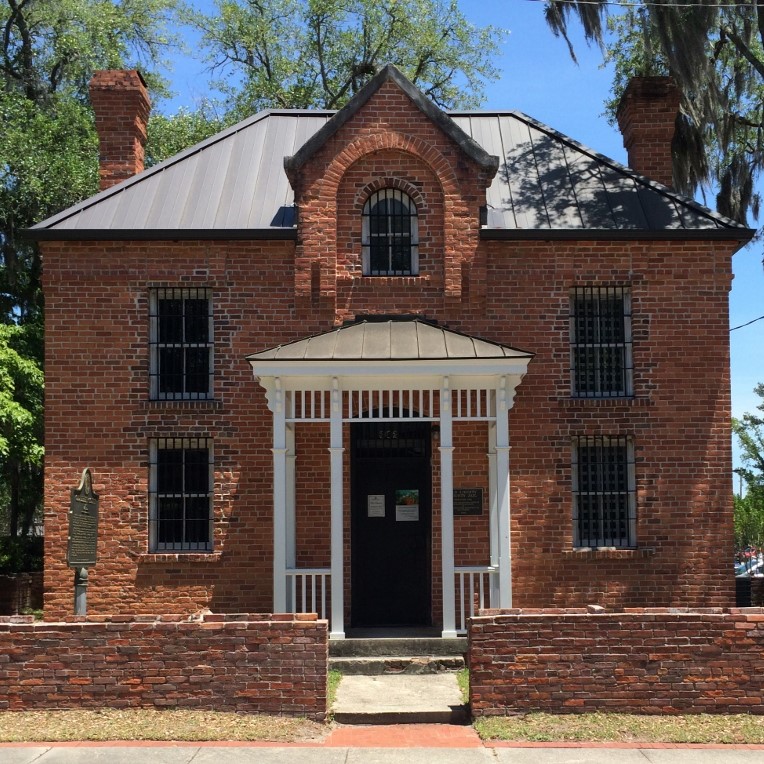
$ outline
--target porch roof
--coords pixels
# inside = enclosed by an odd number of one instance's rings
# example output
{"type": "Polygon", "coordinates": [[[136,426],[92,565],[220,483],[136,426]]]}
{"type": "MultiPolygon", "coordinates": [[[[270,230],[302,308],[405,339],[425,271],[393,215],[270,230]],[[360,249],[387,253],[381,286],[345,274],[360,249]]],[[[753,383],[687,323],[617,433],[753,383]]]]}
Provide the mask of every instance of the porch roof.
{"type": "Polygon", "coordinates": [[[426,361],[496,359],[530,359],[535,354],[509,346],[460,333],[425,321],[419,318],[378,320],[369,319],[360,320],[327,332],[298,340],[247,356],[248,361],[325,361],[426,361]]]}

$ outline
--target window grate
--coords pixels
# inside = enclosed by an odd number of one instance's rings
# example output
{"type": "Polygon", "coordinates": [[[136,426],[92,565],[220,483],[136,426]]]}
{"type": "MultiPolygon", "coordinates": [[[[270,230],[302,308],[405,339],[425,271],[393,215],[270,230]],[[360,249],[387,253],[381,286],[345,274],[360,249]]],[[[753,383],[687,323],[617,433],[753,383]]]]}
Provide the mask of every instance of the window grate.
{"type": "Polygon", "coordinates": [[[625,287],[581,287],[573,290],[570,299],[571,386],[573,395],[580,397],[620,397],[633,395],[632,372],[631,298],[629,289],[625,287]]]}
{"type": "Polygon", "coordinates": [[[636,546],[636,498],[633,445],[628,437],[585,436],[574,440],[572,462],[573,484],[574,544],[578,547],[621,547],[630,548],[636,546]]]}
{"type": "Polygon", "coordinates": [[[364,205],[362,216],[363,273],[368,276],[401,276],[418,274],[418,215],[416,206],[408,195],[397,189],[386,188],[376,192],[369,197],[364,205]]]}
{"type": "Polygon", "coordinates": [[[212,516],[213,456],[211,440],[204,438],[191,439],[163,438],[152,441],[150,445],[150,472],[149,479],[150,501],[150,548],[154,551],[212,551],[212,516]]]}
{"type": "Polygon", "coordinates": [[[152,399],[169,400],[207,399],[211,397],[213,384],[213,326],[211,291],[205,288],[159,288],[151,290],[150,299],[150,395],[152,399]]]}

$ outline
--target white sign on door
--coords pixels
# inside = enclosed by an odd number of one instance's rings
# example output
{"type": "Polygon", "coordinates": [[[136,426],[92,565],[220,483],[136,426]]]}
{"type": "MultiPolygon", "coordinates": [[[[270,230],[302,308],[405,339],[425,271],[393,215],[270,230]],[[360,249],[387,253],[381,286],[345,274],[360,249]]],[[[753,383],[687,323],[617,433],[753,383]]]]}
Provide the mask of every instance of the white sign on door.
{"type": "Polygon", "coordinates": [[[367,516],[371,518],[374,517],[385,517],[385,495],[367,495],[367,516]]]}

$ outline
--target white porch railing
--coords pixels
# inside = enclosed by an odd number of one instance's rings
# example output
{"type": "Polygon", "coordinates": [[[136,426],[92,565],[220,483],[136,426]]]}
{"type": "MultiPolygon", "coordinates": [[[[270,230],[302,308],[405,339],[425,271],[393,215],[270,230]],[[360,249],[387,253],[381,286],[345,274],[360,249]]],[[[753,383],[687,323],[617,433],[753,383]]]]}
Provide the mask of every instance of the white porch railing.
{"type": "Polygon", "coordinates": [[[316,568],[314,569],[286,569],[288,606],[289,611],[295,613],[317,613],[320,619],[326,619],[328,615],[328,602],[331,598],[329,588],[330,568],[316,568]]]}
{"type": "Polygon", "coordinates": [[[468,617],[474,616],[479,609],[491,607],[498,585],[498,568],[490,566],[479,566],[475,567],[455,567],[457,607],[456,611],[457,619],[457,633],[466,634],[466,621],[468,617]]]}

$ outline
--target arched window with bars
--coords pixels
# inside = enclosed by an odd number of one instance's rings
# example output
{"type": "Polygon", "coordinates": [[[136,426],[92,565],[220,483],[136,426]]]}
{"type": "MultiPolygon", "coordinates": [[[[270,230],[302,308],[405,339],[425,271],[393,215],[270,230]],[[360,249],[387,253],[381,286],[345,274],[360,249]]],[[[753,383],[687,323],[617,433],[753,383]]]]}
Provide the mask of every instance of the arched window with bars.
{"type": "Polygon", "coordinates": [[[372,194],[365,202],[362,215],[363,274],[367,276],[401,276],[418,275],[418,215],[416,206],[412,199],[400,189],[384,188],[372,194]]]}

